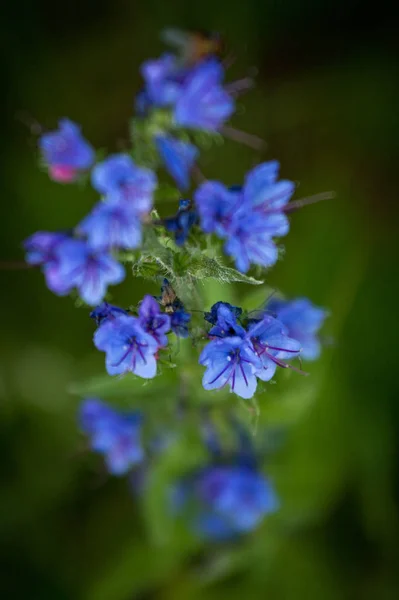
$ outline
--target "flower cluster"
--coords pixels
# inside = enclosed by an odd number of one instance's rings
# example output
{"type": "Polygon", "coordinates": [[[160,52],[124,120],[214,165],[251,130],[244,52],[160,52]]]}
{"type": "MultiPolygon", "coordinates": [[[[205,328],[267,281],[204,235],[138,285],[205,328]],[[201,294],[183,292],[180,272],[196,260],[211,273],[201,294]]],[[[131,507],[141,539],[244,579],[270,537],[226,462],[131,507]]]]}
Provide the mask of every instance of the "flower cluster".
{"type": "Polygon", "coordinates": [[[203,379],[203,387],[208,390],[220,389],[229,384],[232,392],[245,399],[251,398],[255,393],[257,385],[257,378],[267,382],[273,377],[278,366],[285,368],[290,367],[286,361],[299,356],[301,351],[301,342],[288,336],[288,331],[281,321],[269,315],[265,314],[259,319],[248,320],[246,328],[237,321],[237,317],[241,314],[240,309],[221,302],[211,308],[211,312],[206,314],[206,319],[213,325],[208,334],[211,339],[200,355],[199,362],[206,367],[203,379]]]}
{"type": "MultiPolygon", "coordinates": [[[[276,511],[278,504],[277,496],[271,483],[260,471],[257,458],[249,436],[240,424],[232,423],[235,439],[233,452],[223,450],[213,425],[207,420],[202,422],[203,438],[209,453],[209,459],[206,465],[187,474],[173,484],[169,490],[171,514],[180,514],[191,508],[190,520],[192,529],[203,538],[220,541],[230,539],[249,532],[256,528],[265,516],[276,511]]],[[[97,398],[88,398],[82,402],[79,413],[80,429],[88,436],[92,450],[104,456],[107,469],[113,475],[123,475],[145,465],[147,470],[151,461],[159,454],[159,444],[150,438],[145,444],[142,440],[142,430],[143,416],[139,411],[125,411],[115,410],[97,398]]],[[[135,490],[141,492],[145,487],[141,483],[140,487],[135,486],[135,490]]],[[[145,470],[139,474],[146,478],[145,470]]]]}
{"type": "MultiPolygon", "coordinates": [[[[142,223],[148,216],[153,204],[153,193],[156,186],[156,177],[151,171],[137,167],[129,155],[119,154],[108,158],[94,167],[91,174],[92,185],[102,196],[102,200],[96,205],[90,214],[81,221],[74,230],[66,232],[37,232],[25,240],[26,260],[29,264],[41,266],[49,289],[58,295],[66,295],[76,288],[84,301],[90,305],[96,305],[104,298],[108,285],[120,283],[125,277],[125,270],[115,257],[115,251],[121,249],[134,249],[140,247],[142,235],[141,231],[142,223]]],[[[78,128],[68,121],[67,136],[64,132],[65,121],[60,121],[60,131],[44,135],[40,143],[45,149],[44,155],[51,173],[69,168],[74,163],[74,179],[78,168],[88,167],[91,163],[84,163],[79,159],[86,156],[88,145],[82,137],[78,128]]]]}

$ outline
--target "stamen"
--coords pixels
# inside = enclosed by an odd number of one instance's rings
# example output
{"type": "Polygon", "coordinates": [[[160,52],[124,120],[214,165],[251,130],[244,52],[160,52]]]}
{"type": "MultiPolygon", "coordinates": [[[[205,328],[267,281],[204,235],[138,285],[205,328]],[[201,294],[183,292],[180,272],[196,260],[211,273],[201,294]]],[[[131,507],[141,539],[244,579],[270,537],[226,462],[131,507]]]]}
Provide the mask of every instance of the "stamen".
{"type": "Polygon", "coordinates": [[[266,146],[265,142],[259,137],[245,132],[237,129],[230,126],[225,125],[220,128],[220,132],[226,137],[233,140],[241,143],[253,149],[258,150],[263,150],[266,146]]]}
{"type": "Polygon", "coordinates": [[[254,86],[254,81],[250,77],[246,77],[231,83],[224,86],[224,90],[230,95],[235,95],[240,93],[246,91],[254,86]]]}
{"type": "Polygon", "coordinates": [[[309,197],[301,199],[291,202],[280,210],[285,213],[289,213],[299,209],[305,206],[309,205],[323,201],[333,199],[336,197],[336,193],[332,191],[328,191],[330,192],[325,192],[309,197]]]}

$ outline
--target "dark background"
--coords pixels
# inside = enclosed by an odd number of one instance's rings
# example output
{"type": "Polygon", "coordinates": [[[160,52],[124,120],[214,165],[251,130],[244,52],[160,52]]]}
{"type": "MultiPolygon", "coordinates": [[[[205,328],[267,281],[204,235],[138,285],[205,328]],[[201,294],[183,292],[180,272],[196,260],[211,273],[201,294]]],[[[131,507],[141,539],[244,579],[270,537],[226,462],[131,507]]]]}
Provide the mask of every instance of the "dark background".
{"type": "MultiPolygon", "coordinates": [[[[398,564],[399,438],[397,288],[398,203],[397,196],[398,122],[397,21],[382,2],[369,7],[353,0],[330,3],[311,1],[183,2],[79,1],[58,4],[42,0],[7,4],[2,7],[1,40],[5,87],[1,99],[1,261],[22,260],[21,240],[38,229],[55,229],[74,225],[97,199],[91,190],[53,184],[37,166],[35,139],[23,122],[32,118],[51,129],[65,115],[82,124],[85,136],[97,147],[113,151],[126,147],[133,98],[140,87],[139,65],[162,50],[158,35],[163,26],[200,27],[219,31],[238,58],[228,77],[238,77],[257,67],[257,88],[242,99],[234,124],[267,140],[267,149],[260,155],[231,142],[210,152],[200,164],[206,174],[235,184],[256,161],[278,158],[284,176],[300,183],[299,196],[335,189],[337,198],[294,214],[285,257],[268,276],[268,283],[290,295],[305,295],[333,312],[325,331],[334,339],[303,385],[290,380],[291,395],[284,406],[293,422],[287,443],[279,453],[274,474],[282,501],[281,521],[267,525],[245,542],[244,550],[216,556],[214,547],[203,550],[202,557],[178,551],[175,537],[158,547],[148,536],[140,511],[122,481],[102,481],[82,447],[75,420],[79,398],[70,393],[72,383],[104,371],[103,358],[91,348],[92,327],[85,310],[78,310],[70,298],[56,298],[46,289],[39,271],[1,270],[0,471],[1,598],[119,600],[130,598],[214,598],[331,599],[393,599],[399,597],[398,564]],[[201,568],[203,557],[213,566],[204,573],[201,568]]],[[[149,287],[131,279],[113,294],[116,303],[135,303],[149,287]]],[[[271,422],[278,421],[270,393],[259,401],[271,422]]]]}

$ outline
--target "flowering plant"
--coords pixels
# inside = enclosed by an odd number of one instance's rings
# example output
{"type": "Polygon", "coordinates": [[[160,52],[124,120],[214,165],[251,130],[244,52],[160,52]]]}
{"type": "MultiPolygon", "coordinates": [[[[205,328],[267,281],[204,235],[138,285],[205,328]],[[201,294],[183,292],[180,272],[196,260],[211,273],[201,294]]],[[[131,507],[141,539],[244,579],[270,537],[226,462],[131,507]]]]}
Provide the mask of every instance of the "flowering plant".
{"type": "Polygon", "coordinates": [[[181,421],[195,414],[199,425],[196,438],[205,453],[175,477],[164,494],[170,515],[185,513],[188,504],[192,532],[211,539],[231,539],[255,529],[266,515],[277,510],[279,504],[272,480],[262,472],[257,451],[250,442],[241,418],[230,416],[241,406],[223,393],[229,391],[243,402],[251,416],[261,410],[255,396],[283,369],[303,374],[301,360],[316,360],[322,348],[318,333],[328,313],[304,298],[287,300],[264,291],[262,307],[231,305],[231,283],[259,286],[264,282],[247,273],[252,269],[257,276],[277,262],[282,252],[277,240],[290,232],[289,214],[304,205],[329,196],[324,194],[308,199],[293,200],[295,183],[279,178],[279,164],[275,159],[260,163],[236,182],[208,181],[199,168],[201,149],[225,136],[258,146],[257,137],[235,130],[228,123],[234,117],[237,95],[253,83],[247,79],[225,84],[226,67],[213,44],[198,56],[168,53],[142,64],[143,87],[135,101],[136,115],[131,122],[131,144],[129,150],[100,159],[75,122],[62,118],[57,130],[43,134],[38,143],[51,180],[68,185],[88,180],[100,198],[90,213],[72,228],[57,232],[39,231],[24,241],[27,262],[42,269],[48,288],[60,297],[75,291],[95,323],[94,346],[105,355],[106,384],[97,386],[95,396],[111,395],[123,383],[126,396],[134,396],[134,405],[121,412],[93,395],[91,384],[81,387],[87,397],[81,405],[79,422],[94,451],[103,455],[110,474],[131,476],[137,494],[150,488],[152,470],[176,444],[184,444],[181,421]],[[158,283],[161,295],[146,294],[137,306],[119,307],[110,303],[108,287],[119,284],[130,275],[158,283]],[[177,201],[174,215],[163,215],[163,201],[169,190],[177,201]],[[213,282],[224,283],[225,295],[207,304],[213,282]],[[148,396],[165,395],[165,406],[155,416],[148,396]],[[214,423],[214,406],[224,414],[224,423],[214,423]],[[159,182],[165,169],[176,188],[159,182]],[[234,444],[228,452],[223,446],[224,435],[234,444]],[[163,390],[163,381],[168,381],[168,393],[163,390]]]}

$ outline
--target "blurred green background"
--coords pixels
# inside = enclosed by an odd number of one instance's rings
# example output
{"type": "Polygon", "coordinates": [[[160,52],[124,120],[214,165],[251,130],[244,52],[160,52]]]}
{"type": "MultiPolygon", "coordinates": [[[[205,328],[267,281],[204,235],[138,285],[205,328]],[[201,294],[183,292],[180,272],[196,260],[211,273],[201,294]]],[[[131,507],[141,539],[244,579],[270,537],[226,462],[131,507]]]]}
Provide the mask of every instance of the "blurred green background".
{"type": "MultiPolygon", "coordinates": [[[[144,58],[156,56],[162,49],[157,33],[165,26],[200,27],[220,31],[237,60],[230,73],[232,80],[257,67],[257,88],[241,99],[234,125],[265,138],[268,148],[260,155],[229,141],[204,156],[200,165],[205,174],[236,184],[256,161],[277,158],[281,163],[282,176],[299,182],[299,196],[335,189],[338,199],[310,207],[292,216],[285,257],[268,275],[267,283],[290,296],[304,295],[333,311],[324,332],[334,339],[319,362],[308,366],[310,378],[279,378],[284,397],[277,396],[278,385],[259,397],[263,425],[288,423],[287,441],[271,459],[269,467],[282,500],[282,511],[241,544],[227,548],[186,546],[177,535],[152,536],[139,502],[134,500],[125,481],[107,479],[100,470],[100,460],[87,454],[75,423],[79,397],[70,393],[74,383],[105,373],[103,356],[92,348],[93,325],[84,309],[77,309],[71,299],[52,296],[38,271],[1,270],[0,471],[0,598],[42,600],[98,600],[218,598],[325,599],[395,599],[399,597],[399,441],[399,405],[397,395],[397,249],[398,239],[397,166],[399,134],[395,45],[395,20],[381,3],[369,12],[364,4],[353,0],[324,3],[308,0],[186,3],[180,0],[137,3],[127,0],[72,1],[58,5],[48,0],[5,4],[1,25],[4,75],[8,93],[2,95],[1,178],[3,208],[0,261],[21,260],[21,240],[36,230],[72,227],[97,199],[91,190],[53,184],[36,165],[35,139],[21,122],[28,114],[50,129],[65,115],[82,124],[85,136],[97,147],[113,151],[125,148],[133,98],[140,86],[139,67],[144,58]]],[[[115,303],[135,304],[145,291],[155,293],[157,287],[132,279],[112,293],[115,303]]],[[[242,286],[235,289],[236,299],[250,309],[262,296],[242,286]]],[[[162,404],[162,393],[145,398],[153,407],[162,404]]]]}

